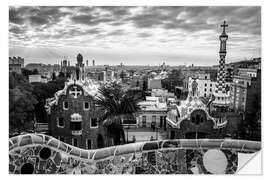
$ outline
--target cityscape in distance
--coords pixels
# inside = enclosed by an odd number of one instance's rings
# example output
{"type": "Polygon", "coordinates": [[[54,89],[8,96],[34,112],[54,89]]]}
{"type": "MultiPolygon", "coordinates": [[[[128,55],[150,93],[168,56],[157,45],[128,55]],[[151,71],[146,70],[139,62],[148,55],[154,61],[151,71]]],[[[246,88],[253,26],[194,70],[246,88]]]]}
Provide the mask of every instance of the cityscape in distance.
{"type": "Polygon", "coordinates": [[[237,174],[246,163],[261,150],[261,10],[260,6],[103,6],[9,6],[9,174],[237,174]]]}

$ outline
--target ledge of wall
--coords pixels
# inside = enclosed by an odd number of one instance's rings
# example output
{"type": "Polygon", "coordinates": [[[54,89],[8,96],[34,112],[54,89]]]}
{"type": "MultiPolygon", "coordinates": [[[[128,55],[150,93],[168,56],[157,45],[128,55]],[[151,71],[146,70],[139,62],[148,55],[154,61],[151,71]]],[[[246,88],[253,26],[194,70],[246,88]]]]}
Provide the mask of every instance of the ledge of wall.
{"type": "Polygon", "coordinates": [[[201,148],[210,149],[210,148],[227,149],[245,152],[255,152],[261,150],[261,142],[253,141],[242,140],[226,139],[176,139],[172,140],[152,141],[134,143],[98,149],[88,150],[78,148],[60,141],[50,136],[42,134],[27,134],[18,136],[9,139],[9,151],[13,151],[20,147],[27,146],[40,145],[44,145],[71,154],[71,155],[85,159],[89,159],[97,160],[106,158],[110,156],[114,156],[118,155],[134,153],[144,151],[151,151],[159,149],[197,149],[201,148]]]}
{"type": "Polygon", "coordinates": [[[9,138],[9,172],[17,174],[30,172],[42,174],[53,173],[66,174],[64,173],[109,174],[115,173],[152,174],[168,174],[186,174],[194,171],[207,174],[212,173],[235,173],[238,168],[238,153],[254,153],[261,149],[261,142],[227,139],[182,139],[155,141],[140,142],[98,149],[86,150],[75,147],[60,141],[52,137],[42,134],[27,134],[9,138]],[[217,163],[221,165],[225,163],[222,171],[215,171],[215,167],[211,167],[207,169],[207,157],[210,153],[210,161],[217,159],[221,162],[211,163],[209,165],[217,163]],[[195,171],[193,166],[196,166],[195,171]]]}

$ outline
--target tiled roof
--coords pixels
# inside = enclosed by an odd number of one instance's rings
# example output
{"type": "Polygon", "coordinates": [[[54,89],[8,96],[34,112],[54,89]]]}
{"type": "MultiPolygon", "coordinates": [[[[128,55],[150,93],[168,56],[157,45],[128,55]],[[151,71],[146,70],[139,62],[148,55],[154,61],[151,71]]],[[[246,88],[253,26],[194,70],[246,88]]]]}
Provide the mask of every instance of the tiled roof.
{"type": "Polygon", "coordinates": [[[64,89],[60,90],[56,92],[53,98],[50,98],[45,101],[47,101],[45,107],[48,112],[50,112],[50,108],[54,105],[57,105],[58,103],[59,97],[62,95],[64,95],[68,92],[66,92],[69,86],[76,85],[80,86],[83,89],[86,96],[91,96],[95,97],[98,93],[99,84],[96,83],[90,79],[87,79],[83,81],[81,80],[73,80],[69,79],[65,84],[65,85],[64,89]]]}

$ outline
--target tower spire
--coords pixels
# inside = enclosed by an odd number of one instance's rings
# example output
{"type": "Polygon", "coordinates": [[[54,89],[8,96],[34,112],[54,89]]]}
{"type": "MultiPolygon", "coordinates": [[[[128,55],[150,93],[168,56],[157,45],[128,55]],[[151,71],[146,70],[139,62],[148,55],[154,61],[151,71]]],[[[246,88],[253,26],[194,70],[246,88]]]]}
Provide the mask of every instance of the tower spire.
{"type": "Polygon", "coordinates": [[[226,33],[226,27],[228,27],[228,23],[227,25],[225,20],[221,26],[223,28],[223,32],[222,33],[219,37],[220,41],[220,49],[219,53],[220,57],[219,64],[218,72],[217,83],[217,87],[216,91],[222,93],[226,93],[225,76],[225,59],[227,51],[226,50],[226,44],[228,39],[228,35],[226,33]]]}
{"type": "Polygon", "coordinates": [[[225,74],[226,76],[225,67],[225,59],[227,51],[226,50],[226,44],[228,39],[228,35],[226,33],[226,27],[228,27],[228,25],[225,20],[221,26],[222,28],[222,32],[220,36],[219,35],[220,42],[220,46],[219,57],[220,55],[219,63],[217,79],[216,87],[215,94],[214,92],[215,99],[212,103],[218,106],[226,106],[227,108],[229,101],[229,96],[227,92],[226,93],[226,89],[225,74]]]}
{"type": "Polygon", "coordinates": [[[229,93],[226,92],[225,73],[226,75],[225,68],[225,59],[227,51],[226,50],[226,44],[228,39],[228,35],[226,33],[226,27],[228,27],[228,23],[227,25],[225,20],[221,26],[223,28],[222,31],[221,35],[219,36],[220,42],[220,46],[219,57],[220,55],[219,63],[217,79],[216,85],[216,89],[213,95],[215,97],[212,103],[213,111],[213,117],[217,118],[219,119],[217,123],[223,123],[227,122],[227,113],[229,109],[230,97],[229,93]]]}

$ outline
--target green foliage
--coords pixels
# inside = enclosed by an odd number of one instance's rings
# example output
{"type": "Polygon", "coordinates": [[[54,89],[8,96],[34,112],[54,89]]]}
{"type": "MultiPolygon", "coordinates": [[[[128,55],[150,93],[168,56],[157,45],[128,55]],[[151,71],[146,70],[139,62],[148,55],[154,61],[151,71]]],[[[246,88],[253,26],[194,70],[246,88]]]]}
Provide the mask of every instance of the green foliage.
{"type": "Polygon", "coordinates": [[[33,122],[34,105],[37,103],[35,96],[33,96],[32,91],[32,87],[31,85],[24,76],[13,72],[9,74],[9,127],[10,133],[23,131],[28,130],[31,125],[33,122]]]}
{"type": "Polygon", "coordinates": [[[126,77],[126,73],[123,71],[121,71],[120,75],[119,75],[122,81],[124,81],[125,77],[126,77]]]}
{"type": "Polygon", "coordinates": [[[38,70],[36,69],[34,69],[33,72],[34,75],[39,74],[38,70]]]}
{"type": "Polygon", "coordinates": [[[63,72],[59,72],[58,77],[59,78],[65,78],[65,73],[63,72]]]}
{"type": "Polygon", "coordinates": [[[48,82],[49,83],[32,83],[33,87],[33,94],[36,98],[38,102],[36,106],[35,107],[35,111],[36,117],[38,122],[45,122],[47,121],[46,117],[46,113],[45,109],[46,99],[53,97],[55,93],[59,90],[63,89],[65,84],[66,78],[57,78],[56,80],[48,82]]]}
{"type": "Polygon", "coordinates": [[[56,80],[56,75],[54,71],[52,74],[52,79],[53,81],[56,80]]]}
{"type": "Polygon", "coordinates": [[[122,87],[118,84],[114,82],[114,83],[107,84],[99,88],[99,94],[95,101],[96,106],[98,107],[101,112],[102,116],[101,120],[103,121],[103,125],[107,128],[107,132],[109,136],[111,136],[114,140],[115,144],[120,144],[120,139],[122,135],[123,140],[125,140],[123,131],[122,120],[123,117],[132,116],[139,108],[136,100],[132,95],[128,93],[123,91],[122,87]]]}
{"type": "Polygon", "coordinates": [[[247,136],[248,136],[250,140],[261,140],[261,135],[260,133],[261,129],[260,125],[261,126],[260,122],[261,120],[261,97],[260,93],[254,95],[254,98],[252,102],[252,107],[253,107],[250,111],[246,113],[246,123],[245,125],[248,129],[247,133],[248,132],[247,136]]]}
{"type": "Polygon", "coordinates": [[[120,85],[116,83],[112,83],[106,85],[99,88],[99,91],[100,95],[98,96],[96,100],[96,104],[101,110],[103,115],[103,119],[109,118],[115,116],[121,116],[131,114],[137,111],[138,110],[138,106],[136,101],[133,96],[129,93],[123,91],[121,85],[120,85]]]}
{"type": "Polygon", "coordinates": [[[21,70],[23,76],[24,76],[28,79],[29,74],[30,75],[33,75],[34,74],[33,71],[23,68],[21,70]]]}
{"type": "Polygon", "coordinates": [[[247,112],[245,112],[245,117],[241,122],[239,128],[239,133],[240,139],[253,140],[260,141],[261,139],[261,97],[260,93],[254,95],[254,98],[252,102],[252,109],[251,109],[247,112]]]}
{"type": "Polygon", "coordinates": [[[162,87],[166,89],[170,92],[174,92],[175,91],[175,87],[177,86],[181,86],[183,85],[183,81],[184,77],[182,74],[181,70],[179,69],[174,69],[169,73],[167,78],[162,80],[162,87]]]}

